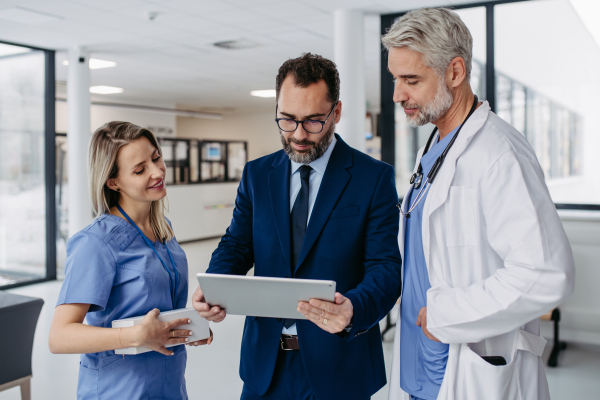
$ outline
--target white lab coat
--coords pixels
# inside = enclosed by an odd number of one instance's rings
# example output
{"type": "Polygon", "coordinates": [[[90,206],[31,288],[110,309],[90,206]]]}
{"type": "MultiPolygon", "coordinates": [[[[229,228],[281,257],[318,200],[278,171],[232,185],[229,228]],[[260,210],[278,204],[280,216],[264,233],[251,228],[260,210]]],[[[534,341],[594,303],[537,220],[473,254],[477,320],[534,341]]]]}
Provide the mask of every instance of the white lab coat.
{"type": "MultiPolygon", "coordinates": [[[[541,355],[545,342],[539,335],[539,317],[563,302],[574,290],[574,263],[571,248],[545,183],[543,172],[532,149],[522,134],[490,111],[488,103],[484,102],[465,123],[430,189],[424,206],[422,226],[423,248],[431,286],[427,294],[427,325],[430,332],[442,342],[450,344],[447,367],[438,400],[506,400],[519,399],[534,400],[550,398],[541,355]],[[508,366],[494,367],[479,357],[484,355],[504,356],[508,366]]],[[[400,387],[400,316],[398,316],[394,347],[389,396],[390,400],[409,399],[400,387]]],[[[406,218],[400,217],[399,245],[403,257],[406,218]]],[[[402,206],[406,211],[408,195],[402,206]]]]}

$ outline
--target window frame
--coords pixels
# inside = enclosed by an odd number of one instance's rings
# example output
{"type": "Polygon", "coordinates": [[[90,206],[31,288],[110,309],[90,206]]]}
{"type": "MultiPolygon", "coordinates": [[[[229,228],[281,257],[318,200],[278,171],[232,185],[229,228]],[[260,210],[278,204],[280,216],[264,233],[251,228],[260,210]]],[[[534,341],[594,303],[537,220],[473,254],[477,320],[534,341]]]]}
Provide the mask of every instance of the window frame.
{"type": "Polygon", "coordinates": [[[56,280],[57,276],[57,270],[56,231],[57,227],[56,218],[56,197],[55,189],[56,181],[55,170],[56,166],[55,153],[56,149],[55,140],[55,112],[56,90],[55,59],[55,51],[49,49],[18,43],[0,40],[0,44],[12,45],[26,48],[44,53],[44,127],[44,156],[45,194],[46,198],[45,205],[46,245],[46,275],[44,278],[36,279],[5,285],[0,285],[0,290],[4,290],[44,282],[56,280]]]}
{"type": "MultiPolygon", "coordinates": [[[[380,70],[381,78],[381,89],[380,98],[381,110],[380,119],[381,153],[382,161],[395,167],[395,108],[393,100],[393,86],[385,83],[391,81],[392,77],[387,68],[387,51],[381,43],[381,66],[380,70]]],[[[530,1],[536,0],[495,0],[486,2],[478,2],[447,6],[454,10],[485,7],[486,13],[486,49],[485,80],[485,93],[492,111],[496,112],[497,100],[495,73],[495,43],[494,10],[497,5],[530,1]]],[[[411,10],[381,15],[381,36],[385,35],[396,19],[401,17],[411,10]]],[[[567,210],[585,210],[600,211],[600,204],[579,204],[555,203],[556,209],[567,210]]]]}

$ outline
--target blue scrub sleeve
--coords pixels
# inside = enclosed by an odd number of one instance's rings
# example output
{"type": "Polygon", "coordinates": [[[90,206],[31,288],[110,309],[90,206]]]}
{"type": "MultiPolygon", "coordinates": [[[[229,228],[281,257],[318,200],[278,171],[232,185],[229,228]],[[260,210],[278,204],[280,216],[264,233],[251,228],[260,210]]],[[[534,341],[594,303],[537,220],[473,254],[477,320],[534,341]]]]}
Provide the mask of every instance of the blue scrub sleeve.
{"type": "Polygon", "coordinates": [[[65,265],[65,277],[58,300],[57,305],[78,303],[90,304],[89,312],[103,311],[107,304],[111,291],[116,272],[116,262],[109,248],[99,236],[89,232],[81,231],[69,240],[67,246],[67,257],[65,265]]]}

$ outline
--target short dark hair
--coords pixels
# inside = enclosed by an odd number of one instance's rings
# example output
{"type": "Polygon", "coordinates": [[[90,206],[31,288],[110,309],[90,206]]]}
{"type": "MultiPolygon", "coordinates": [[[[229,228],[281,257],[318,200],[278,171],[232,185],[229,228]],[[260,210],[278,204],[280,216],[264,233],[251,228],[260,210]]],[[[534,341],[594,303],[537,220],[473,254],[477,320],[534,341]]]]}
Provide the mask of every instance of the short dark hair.
{"type": "Polygon", "coordinates": [[[340,82],[338,70],[334,62],[319,55],[308,53],[303,53],[300,57],[287,60],[279,69],[276,79],[276,100],[278,100],[281,87],[285,79],[291,74],[293,77],[296,85],[304,88],[314,83],[324,80],[328,89],[329,100],[335,105],[339,100],[340,82]]]}

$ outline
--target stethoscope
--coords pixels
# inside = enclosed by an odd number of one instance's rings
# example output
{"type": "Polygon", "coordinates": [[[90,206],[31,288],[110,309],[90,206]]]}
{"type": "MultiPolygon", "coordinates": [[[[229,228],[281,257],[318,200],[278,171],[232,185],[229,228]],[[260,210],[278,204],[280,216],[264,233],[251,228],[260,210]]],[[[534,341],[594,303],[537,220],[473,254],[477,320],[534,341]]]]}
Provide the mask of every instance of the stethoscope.
{"type": "Polygon", "coordinates": [[[165,262],[159,254],[150,240],[132,220],[119,204],[117,204],[117,208],[121,213],[128,221],[132,225],[136,228],[147,245],[153,250],[155,254],[158,258],[167,272],[169,276],[170,284],[171,297],[173,309],[175,309],[177,293],[178,282],[179,278],[177,268],[171,253],[168,246],[166,242],[164,243],[168,253],[171,262],[173,266],[174,276],[171,273],[165,262]]]}
{"type": "MultiPolygon", "coordinates": [[[[422,166],[420,161],[417,170],[410,178],[410,184],[412,184],[415,190],[421,188],[409,208],[408,212],[403,212],[401,203],[398,203],[397,206],[403,216],[410,219],[410,214],[420,202],[429,189],[444,161],[447,154],[454,143],[463,126],[474,112],[477,107],[478,102],[478,98],[475,94],[473,104],[467,116],[463,122],[459,127],[456,133],[451,140],[442,153],[437,159],[428,174],[424,184],[423,179],[422,166]],[[424,185],[421,187],[421,182],[424,185]]],[[[428,139],[423,153],[421,158],[427,154],[438,128],[435,127],[428,139]]]]}

